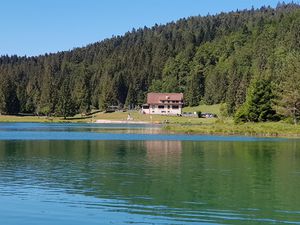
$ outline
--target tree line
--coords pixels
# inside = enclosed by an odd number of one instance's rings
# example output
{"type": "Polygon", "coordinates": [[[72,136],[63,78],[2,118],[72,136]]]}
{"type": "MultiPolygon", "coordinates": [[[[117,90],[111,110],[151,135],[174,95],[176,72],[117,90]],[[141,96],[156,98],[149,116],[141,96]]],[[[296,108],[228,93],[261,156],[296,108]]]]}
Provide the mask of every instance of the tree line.
{"type": "Polygon", "coordinates": [[[276,8],[266,7],[205,16],[193,16],[163,25],[135,29],[120,36],[116,36],[84,47],[62,52],[31,57],[5,56],[0,57],[0,113],[5,114],[32,113],[43,115],[71,116],[77,113],[88,113],[93,109],[105,109],[110,105],[117,105],[132,108],[145,102],[146,94],[151,91],[184,93],[186,105],[195,106],[203,103],[208,104],[222,103],[226,114],[234,117],[237,122],[276,120],[289,117],[296,122],[300,114],[300,31],[300,5],[293,3],[289,4],[279,3],[276,8]]]}

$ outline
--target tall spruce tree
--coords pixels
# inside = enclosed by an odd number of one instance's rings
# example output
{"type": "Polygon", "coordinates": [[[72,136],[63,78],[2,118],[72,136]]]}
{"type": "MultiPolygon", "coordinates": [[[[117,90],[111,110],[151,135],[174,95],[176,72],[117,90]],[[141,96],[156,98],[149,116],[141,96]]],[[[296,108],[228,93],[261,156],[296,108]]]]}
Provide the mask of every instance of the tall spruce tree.
{"type": "Polygon", "coordinates": [[[0,113],[3,114],[9,114],[7,115],[15,114],[19,113],[20,108],[20,104],[16,93],[16,87],[11,78],[7,76],[8,77],[0,77],[1,78],[0,81],[0,113]]]}
{"type": "Polygon", "coordinates": [[[281,91],[279,95],[278,108],[279,113],[283,114],[286,117],[292,117],[294,124],[297,124],[300,116],[300,53],[294,52],[288,54],[282,72],[285,78],[281,83],[281,91]]]}
{"type": "Polygon", "coordinates": [[[185,103],[190,106],[198,106],[204,94],[204,76],[203,72],[199,67],[195,67],[193,71],[191,71],[191,75],[190,75],[187,83],[187,87],[185,93],[185,103]]]}
{"type": "Polygon", "coordinates": [[[74,116],[75,114],[75,104],[73,100],[72,99],[70,85],[70,80],[69,76],[66,76],[63,81],[59,92],[59,98],[57,108],[57,112],[58,116],[63,116],[65,119],[70,116],[74,116]]]}
{"type": "Polygon", "coordinates": [[[244,122],[262,122],[275,120],[277,119],[276,112],[273,108],[274,95],[272,89],[272,87],[270,79],[264,78],[255,78],[252,82],[249,88],[245,103],[239,108],[234,117],[235,123],[244,122]]]}

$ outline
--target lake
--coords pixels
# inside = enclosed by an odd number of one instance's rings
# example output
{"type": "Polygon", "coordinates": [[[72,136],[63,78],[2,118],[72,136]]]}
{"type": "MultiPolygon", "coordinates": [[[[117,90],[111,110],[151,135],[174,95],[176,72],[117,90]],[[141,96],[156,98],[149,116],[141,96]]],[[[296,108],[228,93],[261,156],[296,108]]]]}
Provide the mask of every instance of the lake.
{"type": "Polygon", "coordinates": [[[259,224],[300,224],[300,140],[294,139],[184,135],[174,135],[161,132],[159,126],[140,125],[76,124],[0,123],[0,224],[9,225],[59,224],[63,225],[102,224],[259,224]]]}

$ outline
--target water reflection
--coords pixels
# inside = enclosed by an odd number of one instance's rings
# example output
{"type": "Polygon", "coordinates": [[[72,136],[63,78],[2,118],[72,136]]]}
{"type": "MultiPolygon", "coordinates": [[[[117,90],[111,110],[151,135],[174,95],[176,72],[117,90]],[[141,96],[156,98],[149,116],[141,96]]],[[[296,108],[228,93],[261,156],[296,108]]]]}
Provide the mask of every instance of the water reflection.
{"type": "Polygon", "coordinates": [[[278,138],[247,137],[243,136],[238,137],[230,136],[225,137],[223,136],[197,135],[172,134],[161,129],[161,125],[147,124],[77,124],[55,123],[0,123],[0,140],[71,140],[75,141],[84,140],[102,140],[121,141],[119,140],[128,141],[194,141],[241,142],[245,142],[268,141],[272,142],[279,141],[277,142],[288,141],[288,139],[278,138]]]}
{"type": "Polygon", "coordinates": [[[142,222],[168,224],[186,224],[190,222],[218,224],[256,224],[289,223],[296,224],[300,219],[300,171],[299,142],[192,142],[170,141],[0,141],[0,221],[6,219],[17,209],[20,216],[33,215],[39,207],[49,211],[49,215],[56,215],[56,219],[62,220],[64,216],[58,213],[61,209],[66,210],[68,215],[76,217],[80,210],[84,211],[82,216],[93,225],[103,214],[107,223],[113,222],[117,224],[128,222],[142,222]],[[17,203],[28,209],[16,208],[17,203]]]}
{"type": "Polygon", "coordinates": [[[161,129],[161,125],[157,124],[106,124],[84,123],[0,123],[0,132],[21,132],[19,131],[26,132],[50,132],[48,131],[57,132],[96,132],[130,133],[142,133],[153,134],[162,133],[161,129]]]}
{"type": "Polygon", "coordinates": [[[144,143],[147,153],[147,160],[149,163],[153,163],[154,165],[159,164],[179,164],[180,162],[182,151],[182,142],[180,141],[163,141],[165,142],[159,141],[145,141],[144,143]]]}

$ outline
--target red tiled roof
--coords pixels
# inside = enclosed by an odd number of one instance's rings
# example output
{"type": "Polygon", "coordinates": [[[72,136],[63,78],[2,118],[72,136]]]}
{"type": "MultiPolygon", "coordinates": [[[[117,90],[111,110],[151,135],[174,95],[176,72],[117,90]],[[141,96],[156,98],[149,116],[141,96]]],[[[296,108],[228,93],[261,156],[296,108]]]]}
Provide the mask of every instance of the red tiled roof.
{"type": "Polygon", "coordinates": [[[183,93],[148,93],[147,96],[147,104],[159,104],[163,103],[160,101],[179,101],[179,103],[182,103],[183,99],[183,93]]]}

